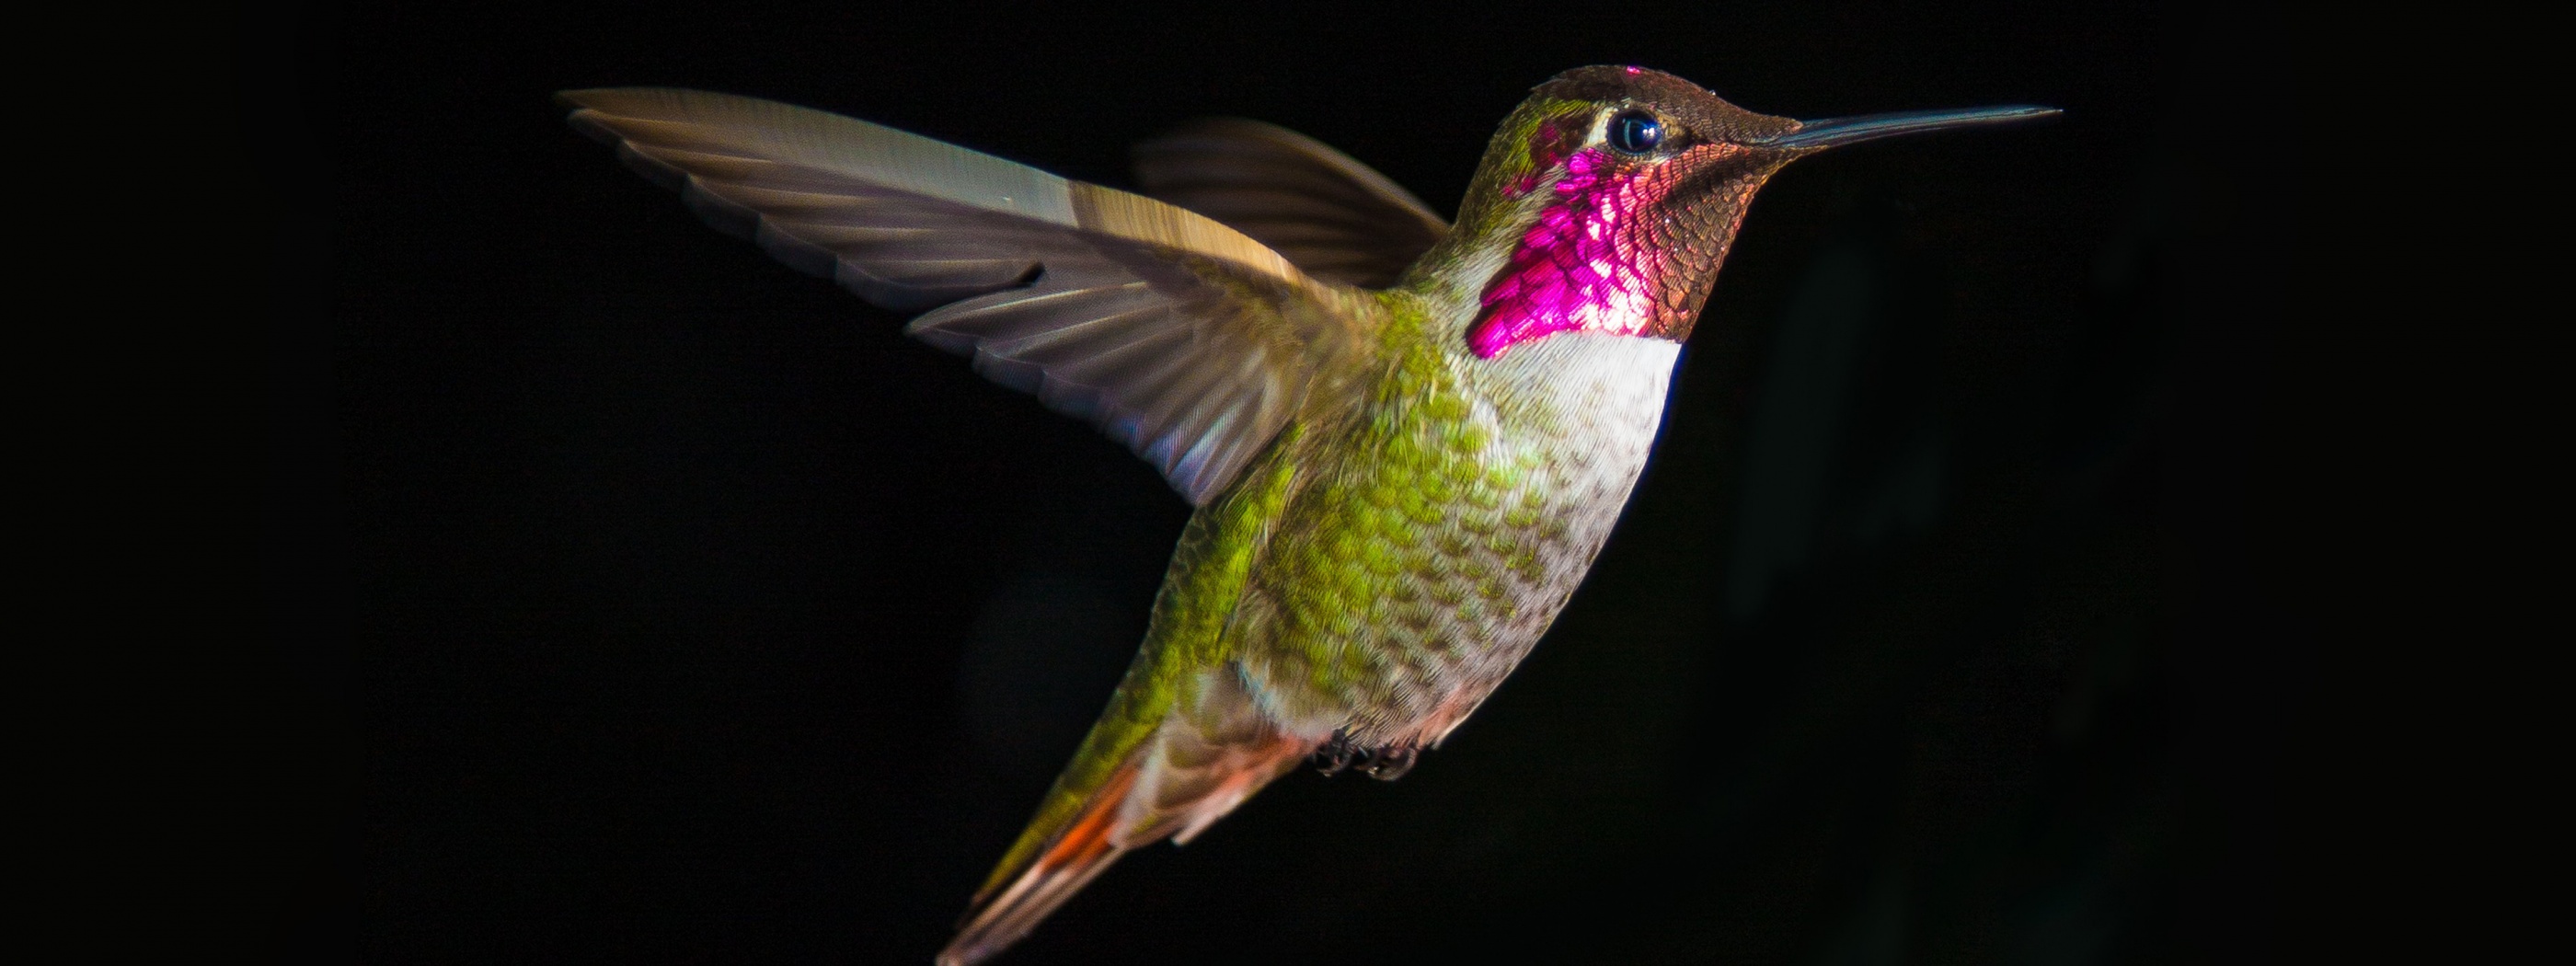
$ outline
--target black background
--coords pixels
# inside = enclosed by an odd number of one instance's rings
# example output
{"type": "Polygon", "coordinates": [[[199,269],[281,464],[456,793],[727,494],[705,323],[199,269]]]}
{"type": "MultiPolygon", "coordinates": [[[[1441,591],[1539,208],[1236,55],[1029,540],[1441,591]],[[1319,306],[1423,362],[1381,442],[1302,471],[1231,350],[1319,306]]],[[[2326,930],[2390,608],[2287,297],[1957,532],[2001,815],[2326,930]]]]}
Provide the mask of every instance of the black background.
{"type": "Polygon", "coordinates": [[[316,759],[351,763],[313,810],[327,835],[286,938],[312,953],[377,961],[927,961],[1125,666],[1185,507],[1140,460],[897,333],[900,321],[714,232],[562,123],[553,90],[634,83],[704,87],[835,110],[1118,186],[1127,144],[1194,115],[1235,114],[1279,122],[1342,148],[1449,211],[1494,125],[1534,83],[1581,63],[1637,63],[1677,72],[1751,109],[1803,117],[2014,102],[2065,107],[2059,122],[1872,144],[1798,163],[1764,190],[1686,355],[1656,461],[1590,580],[1538,651],[1480,714],[1401,783],[1292,774],[1189,847],[1138,852],[1072,902],[1005,962],[2116,962],[2269,958],[2285,902],[2288,798],[2316,645],[2296,501],[2302,410],[2283,367],[2297,128],[2288,95],[2269,8],[1851,3],[1209,9],[1174,15],[1029,5],[834,3],[757,8],[386,5],[284,12],[253,23],[255,114],[300,202],[281,237],[269,574],[292,667],[348,738],[315,738],[316,759]],[[2233,151],[2258,126],[2273,151],[2233,151]]]}

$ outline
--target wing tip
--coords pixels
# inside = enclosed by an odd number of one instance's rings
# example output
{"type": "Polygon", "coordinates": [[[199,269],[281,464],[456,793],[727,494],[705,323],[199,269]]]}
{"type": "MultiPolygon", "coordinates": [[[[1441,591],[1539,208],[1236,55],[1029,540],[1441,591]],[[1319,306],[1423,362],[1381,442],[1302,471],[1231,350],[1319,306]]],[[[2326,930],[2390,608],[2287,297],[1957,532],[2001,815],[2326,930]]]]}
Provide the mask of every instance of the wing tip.
{"type": "Polygon", "coordinates": [[[556,91],[551,97],[559,106],[605,113],[619,113],[621,108],[634,106],[639,100],[656,99],[668,100],[686,96],[719,96],[684,88],[642,85],[568,89],[556,91]]]}
{"type": "Polygon", "coordinates": [[[630,107],[639,95],[670,89],[646,87],[599,87],[595,88],[569,89],[555,92],[551,99],[559,107],[571,110],[576,118],[586,115],[597,116],[623,115],[621,108],[630,107]]]}

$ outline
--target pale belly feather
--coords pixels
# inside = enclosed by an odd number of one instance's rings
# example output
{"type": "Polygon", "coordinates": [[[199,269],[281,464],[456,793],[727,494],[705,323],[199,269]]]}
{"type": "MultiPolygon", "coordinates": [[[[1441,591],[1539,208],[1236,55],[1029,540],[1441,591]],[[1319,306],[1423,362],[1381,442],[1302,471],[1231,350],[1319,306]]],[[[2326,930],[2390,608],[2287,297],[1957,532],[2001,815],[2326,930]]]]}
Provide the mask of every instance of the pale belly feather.
{"type": "Polygon", "coordinates": [[[1569,334],[1522,346],[1495,360],[1451,361],[1451,392],[1411,397],[1397,410],[1367,412],[1306,473],[1285,507],[1228,633],[1248,689],[1282,731],[1367,747],[1434,744],[1484,700],[1536,644],[1589,570],[1643,469],[1661,418],[1678,345],[1660,340],[1569,334]]]}

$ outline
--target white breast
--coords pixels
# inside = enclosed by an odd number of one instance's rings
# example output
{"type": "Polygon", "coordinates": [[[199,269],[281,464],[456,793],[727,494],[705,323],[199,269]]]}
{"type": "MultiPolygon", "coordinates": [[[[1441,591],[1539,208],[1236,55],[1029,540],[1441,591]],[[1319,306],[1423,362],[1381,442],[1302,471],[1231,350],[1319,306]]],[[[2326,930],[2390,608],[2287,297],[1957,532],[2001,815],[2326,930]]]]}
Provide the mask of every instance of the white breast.
{"type": "Polygon", "coordinates": [[[1436,742],[1477,706],[1527,655],[1583,580],[1622,512],[1646,463],[1658,431],[1680,346],[1666,340],[1567,333],[1519,346],[1484,364],[1483,397],[1477,417],[1496,427],[1505,446],[1543,452],[1545,471],[1529,482],[1563,530],[1535,543],[1546,575],[1506,626],[1493,628],[1490,646],[1457,664],[1443,699],[1411,724],[1412,740],[1436,742]]]}

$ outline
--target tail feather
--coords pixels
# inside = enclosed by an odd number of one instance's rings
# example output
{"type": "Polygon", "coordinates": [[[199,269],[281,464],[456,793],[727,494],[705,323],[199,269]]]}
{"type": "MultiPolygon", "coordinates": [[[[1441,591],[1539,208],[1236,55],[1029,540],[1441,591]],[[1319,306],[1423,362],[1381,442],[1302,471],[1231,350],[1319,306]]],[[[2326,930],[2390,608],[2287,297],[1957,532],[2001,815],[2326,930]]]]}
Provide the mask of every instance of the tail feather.
{"type": "Polygon", "coordinates": [[[1015,878],[988,885],[975,896],[958,933],[936,959],[937,966],[972,966],[1014,943],[1128,850],[1111,836],[1139,769],[1132,761],[1117,770],[1060,839],[1015,878]]]}
{"type": "Polygon", "coordinates": [[[1010,860],[975,897],[958,934],[936,959],[938,966],[973,966],[1012,945],[1126,852],[1168,838],[1186,842],[1310,754],[1319,742],[1282,734],[1270,726],[1239,688],[1229,669],[1185,707],[1137,745],[1063,825],[1063,830],[1015,871],[1010,860]]]}

